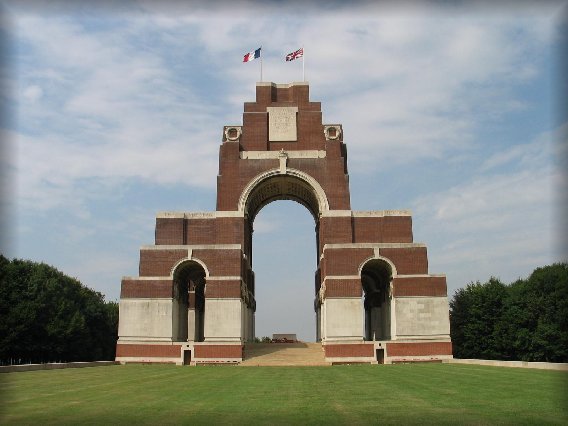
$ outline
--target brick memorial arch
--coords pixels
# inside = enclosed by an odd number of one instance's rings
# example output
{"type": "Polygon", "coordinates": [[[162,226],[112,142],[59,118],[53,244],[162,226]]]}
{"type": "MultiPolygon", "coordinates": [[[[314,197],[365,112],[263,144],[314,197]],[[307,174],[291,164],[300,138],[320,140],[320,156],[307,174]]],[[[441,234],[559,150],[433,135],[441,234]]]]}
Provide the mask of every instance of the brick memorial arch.
{"type": "Polygon", "coordinates": [[[269,202],[285,199],[297,201],[309,210],[315,220],[318,257],[314,288],[314,306],[316,313],[316,335],[329,362],[381,362],[436,361],[452,357],[445,275],[429,275],[426,245],[413,242],[412,221],[409,211],[351,211],[346,148],[341,124],[323,125],[320,102],[310,102],[308,83],[277,84],[256,83],[256,102],[245,102],[242,125],[225,126],[220,148],[216,212],[163,212],[156,216],[155,244],[140,248],[139,277],[123,277],[121,290],[119,330],[116,359],[121,362],[218,363],[242,362],[244,344],[254,339],[255,279],[253,268],[252,237],[254,217],[269,202]]]}

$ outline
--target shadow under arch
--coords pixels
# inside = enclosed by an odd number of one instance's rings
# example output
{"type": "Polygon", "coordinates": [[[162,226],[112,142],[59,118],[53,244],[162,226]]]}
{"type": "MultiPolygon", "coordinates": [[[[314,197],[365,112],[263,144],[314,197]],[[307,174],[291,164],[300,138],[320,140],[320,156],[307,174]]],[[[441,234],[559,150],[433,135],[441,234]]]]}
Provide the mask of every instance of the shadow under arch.
{"type": "Polygon", "coordinates": [[[172,270],[174,303],[173,304],[173,338],[177,341],[204,341],[204,336],[205,289],[206,276],[208,276],[208,272],[204,264],[196,259],[185,259],[176,264],[172,270]]]}
{"type": "Polygon", "coordinates": [[[396,273],[393,264],[386,259],[378,257],[374,257],[365,261],[360,268],[360,274],[363,291],[364,321],[364,336],[365,340],[391,340],[391,312],[392,308],[391,303],[392,299],[391,282],[396,273]]]}

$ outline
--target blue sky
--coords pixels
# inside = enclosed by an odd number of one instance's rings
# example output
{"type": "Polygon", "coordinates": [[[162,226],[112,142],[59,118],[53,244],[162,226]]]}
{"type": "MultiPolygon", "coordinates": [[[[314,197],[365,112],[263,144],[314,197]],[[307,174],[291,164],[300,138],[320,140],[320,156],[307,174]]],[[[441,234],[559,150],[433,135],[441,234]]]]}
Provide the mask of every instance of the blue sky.
{"type": "MultiPolygon", "coordinates": [[[[43,6],[36,2],[2,2],[0,29],[4,43],[2,79],[2,177],[8,188],[2,201],[5,214],[1,251],[7,256],[45,261],[106,295],[108,300],[118,300],[122,275],[137,275],[139,246],[153,243],[155,214],[160,211],[214,211],[218,153],[223,125],[241,124],[243,102],[254,100],[260,61],[242,64],[242,55],[263,45],[263,80],[284,83],[302,80],[301,61],[285,63],[284,55],[304,45],[306,74],[313,101],[321,101],[325,123],[342,123],[348,150],[352,209],[357,210],[410,209],[413,215],[415,241],[428,244],[431,273],[447,273],[449,295],[469,282],[496,276],[507,282],[528,275],[535,267],[566,259],[561,230],[559,200],[566,195],[566,123],[553,107],[559,96],[555,73],[560,41],[558,28],[563,2],[501,6],[449,7],[434,3],[355,3],[329,6],[248,2],[228,3],[136,1],[98,7],[57,1],[43,6]]],[[[281,200],[264,208],[255,221],[254,266],[257,277],[257,335],[294,331],[305,339],[314,339],[313,276],[316,265],[314,223],[305,207],[281,200]]]]}

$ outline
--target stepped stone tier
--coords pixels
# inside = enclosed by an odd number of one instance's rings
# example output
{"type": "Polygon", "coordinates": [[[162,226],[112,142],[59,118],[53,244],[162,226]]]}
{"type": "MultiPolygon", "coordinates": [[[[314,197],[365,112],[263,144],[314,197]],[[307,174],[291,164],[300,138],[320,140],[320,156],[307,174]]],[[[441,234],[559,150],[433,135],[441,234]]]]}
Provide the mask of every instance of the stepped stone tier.
{"type": "Polygon", "coordinates": [[[308,82],[286,84],[256,83],[256,102],[245,102],[242,125],[224,126],[220,148],[216,212],[165,212],[157,214],[154,244],[140,248],[139,276],[122,278],[116,361],[189,364],[208,363],[239,363],[243,361],[245,343],[254,340],[256,307],[252,243],[254,218],[264,206],[275,200],[293,200],[305,206],[314,218],[318,262],[315,272],[314,295],[317,340],[321,343],[326,363],[356,362],[375,363],[438,361],[452,357],[445,275],[429,275],[426,245],[413,241],[411,212],[405,210],[351,211],[346,149],[342,124],[323,124],[320,102],[310,102],[308,82]]]}

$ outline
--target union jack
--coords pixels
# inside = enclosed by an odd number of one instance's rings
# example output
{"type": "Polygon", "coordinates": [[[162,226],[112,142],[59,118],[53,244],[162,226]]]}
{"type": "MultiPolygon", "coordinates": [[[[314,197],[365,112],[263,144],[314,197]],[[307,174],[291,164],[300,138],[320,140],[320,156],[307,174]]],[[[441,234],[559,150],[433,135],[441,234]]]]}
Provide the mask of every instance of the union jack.
{"type": "Polygon", "coordinates": [[[286,55],[286,61],[291,61],[301,57],[303,57],[303,47],[293,52],[286,55]]]}

